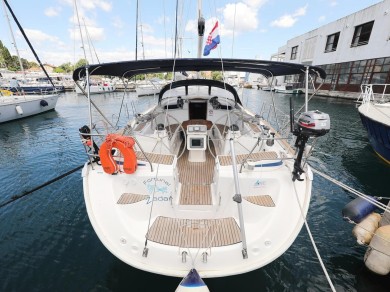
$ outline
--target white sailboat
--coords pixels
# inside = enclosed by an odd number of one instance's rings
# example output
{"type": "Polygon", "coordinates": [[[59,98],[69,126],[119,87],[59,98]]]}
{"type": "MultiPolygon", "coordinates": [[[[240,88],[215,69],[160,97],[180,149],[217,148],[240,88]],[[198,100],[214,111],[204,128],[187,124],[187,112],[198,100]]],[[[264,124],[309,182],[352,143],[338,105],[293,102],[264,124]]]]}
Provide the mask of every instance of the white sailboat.
{"type": "MultiPolygon", "coordinates": [[[[97,134],[91,135],[87,127],[81,132],[85,144],[89,154],[90,162],[85,165],[83,172],[85,202],[90,220],[101,241],[113,254],[128,264],[143,270],[171,276],[183,276],[194,266],[202,277],[219,277],[247,272],[261,267],[273,261],[287,250],[300,231],[310,202],[312,178],[310,167],[302,165],[302,156],[308,137],[324,135],[329,129],[329,121],[327,115],[317,112],[309,112],[303,115],[294,133],[298,136],[296,155],[292,149],[267,121],[244,107],[233,87],[218,81],[199,79],[192,79],[173,82],[162,89],[157,104],[128,122],[125,128],[105,136],[101,145],[97,134]]],[[[159,60],[144,60],[92,66],[95,74],[111,74],[115,76],[130,77],[147,69],[152,72],[218,70],[239,71],[244,68],[254,73],[271,74],[299,74],[306,68],[301,65],[256,60],[216,59],[163,59],[159,60]]],[[[87,73],[84,67],[74,71],[74,79],[87,73]]],[[[324,71],[315,67],[309,67],[310,73],[317,73],[324,77],[324,71]]],[[[91,120],[90,129],[94,126],[91,120]]]]}
{"type": "MultiPolygon", "coordinates": [[[[11,79],[10,83],[0,91],[0,123],[11,121],[46,112],[54,109],[56,105],[59,95],[52,81],[36,55],[37,60],[52,86],[48,94],[43,94],[42,90],[28,94],[26,94],[15,78],[11,79]]],[[[34,51],[17,19],[8,3],[9,2],[2,1],[4,10],[9,26],[10,31],[22,70],[24,69],[19,54],[13,32],[7,12],[6,6],[11,13],[20,30],[33,51],[34,51]]]]}
{"type": "MultiPolygon", "coordinates": [[[[244,107],[234,87],[221,81],[205,79],[176,80],[161,89],[157,104],[129,120],[123,128],[106,131],[98,129],[92,118],[92,103],[90,107],[89,125],[80,128],[80,134],[89,158],[82,172],[85,203],[90,221],[99,238],[109,251],[124,262],[141,270],[169,276],[220,277],[244,273],[260,268],[275,260],[289,248],[301,230],[310,203],[313,174],[308,164],[304,162],[304,154],[308,140],[323,135],[329,131],[330,126],[329,115],[316,111],[308,111],[308,104],[296,123],[291,115],[291,130],[296,139],[295,150],[289,145],[287,137],[277,132],[270,123],[261,116],[244,107]]],[[[94,75],[111,75],[122,78],[130,78],[139,74],[167,72],[199,72],[206,71],[245,72],[261,74],[268,78],[276,76],[300,74],[312,75],[324,80],[326,73],[317,67],[289,63],[246,59],[199,59],[163,59],[141,60],[95,65],[77,69],[73,75],[75,81],[94,75]]],[[[199,40],[203,37],[204,21],[199,12],[199,40]]],[[[198,286],[204,289],[204,283],[198,286]]]]}
{"type": "Polygon", "coordinates": [[[4,90],[0,90],[0,123],[8,122],[14,120],[19,119],[38,114],[52,110],[55,108],[59,96],[58,94],[36,95],[16,95],[9,91],[4,90]]]}

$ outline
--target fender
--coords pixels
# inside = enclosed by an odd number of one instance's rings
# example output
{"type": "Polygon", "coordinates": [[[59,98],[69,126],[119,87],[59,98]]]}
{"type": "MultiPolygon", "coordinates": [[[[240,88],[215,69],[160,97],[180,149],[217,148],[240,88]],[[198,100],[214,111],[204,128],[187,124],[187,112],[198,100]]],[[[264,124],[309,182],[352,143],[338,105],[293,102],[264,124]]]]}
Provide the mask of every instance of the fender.
{"type": "Polygon", "coordinates": [[[112,148],[116,148],[120,151],[124,158],[123,171],[128,174],[131,174],[135,172],[137,167],[137,160],[136,155],[134,151],[133,146],[135,142],[133,138],[119,135],[117,134],[108,134],[105,141],[101,144],[99,152],[100,159],[104,172],[110,174],[114,174],[119,172],[119,166],[115,160],[112,155],[112,148]]]}

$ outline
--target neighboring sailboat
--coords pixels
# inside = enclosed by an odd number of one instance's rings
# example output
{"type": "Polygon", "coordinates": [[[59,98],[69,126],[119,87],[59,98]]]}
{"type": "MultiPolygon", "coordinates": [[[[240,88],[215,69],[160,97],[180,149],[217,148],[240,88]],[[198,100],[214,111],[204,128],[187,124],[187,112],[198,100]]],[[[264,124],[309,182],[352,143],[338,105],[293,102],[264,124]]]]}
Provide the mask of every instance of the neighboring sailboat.
{"type": "MultiPolygon", "coordinates": [[[[16,79],[12,79],[7,90],[1,90],[0,97],[0,123],[6,122],[46,112],[55,108],[59,95],[52,80],[47,73],[29,41],[11,8],[6,0],[3,0],[4,10],[8,20],[9,21],[6,9],[7,7],[14,19],[20,30],[35,56],[39,64],[46,75],[52,86],[50,91],[44,92],[40,90],[31,94],[26,94],[16,79]]],[[[13,34],[10,23],[9,24],[12,36],[13,34]]],[[[16,49],[16,44],[14,40],[15,47],[16,49]]],[[[22,67],[21,60],[20,62],[22,67]]]]}
{"type": "Polygon", "coordinates": [[[5,90],[0,90],[0,123],[8,122],[49,111],[54,109],[56,105],[59,96],[58,94],[36,95],[17,95],[5,90]]]}

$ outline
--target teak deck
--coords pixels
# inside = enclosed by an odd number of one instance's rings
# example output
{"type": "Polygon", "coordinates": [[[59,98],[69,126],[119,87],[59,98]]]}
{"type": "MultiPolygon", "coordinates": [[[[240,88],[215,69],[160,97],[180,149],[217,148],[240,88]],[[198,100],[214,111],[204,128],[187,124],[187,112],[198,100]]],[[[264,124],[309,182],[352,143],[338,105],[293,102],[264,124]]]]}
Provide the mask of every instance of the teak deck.
{"type": "MultiPolygon", "coordinates": [[[[249,155],[245,154],[236,155],[236,162],[237,164],[241,164],[243,160],[247,158],[255,161],[268,160],[273,160],[278,158],[278,156],[276,152],[272,151],[265,151],[261,152],[257,152],[251,153],[249,157],[247,156],[249,155]]],[[[219,155],[218,158],[221,166],[225,166],[232,165],[232,159],[230,155],[219,155]]]]}
{"type": "Polygon", "coordinates": [[[204,248],[224,246],[235,244],[241,242],[240,235],[240,230],[234,218],[206,219],[183,219],[163,217],[160,216],[156,218],[147,235],[147,239],[162,244],[187,248],[204,248]]]}
{"type": "Polygon", "coordinates": [[[206,152],[206,162],[188,162],[189,151],[185,150],[184,154],[180,158],[177,165],[179,174],[179,182],[181,183],[180,204],[183,205],[212,205],[211,192],[211,184],[213,180],[213,177],[215,161],[208,149],[206,152]]]}

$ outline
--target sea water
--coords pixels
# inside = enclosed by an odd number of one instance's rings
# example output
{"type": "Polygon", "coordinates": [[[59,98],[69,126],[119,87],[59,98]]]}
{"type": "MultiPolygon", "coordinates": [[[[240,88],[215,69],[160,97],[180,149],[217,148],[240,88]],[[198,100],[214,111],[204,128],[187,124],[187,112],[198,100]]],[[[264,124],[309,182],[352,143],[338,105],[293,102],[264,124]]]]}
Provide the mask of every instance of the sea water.
{"type": "MultiPolygon", "coordinates": [[[[103,246],[93,230],[87,215],[83,197],[82,177],[79,170],[0,209],[0,291],[174,291],[182,279],[157,275],[135,269],[117,259],[103,246]]],[[[88,115],[89,109],[86,97],[72,93],[61,94],[55,111],[0,125],[0,204],[20,195],[85,163],[87,158],[78,133],[78,128],[89,124],[88,115]]],[[[309,110],[317,109],[329,114],[331,119],[331,129],[328,135],[318,138],[311,162],[313,167],[362,192],[374,196],[390,197],[390,167],[377,157],[370,146],[354,102],[315,97],[310,103],[309,110]]],[[[390,276],[377,276],[367,270],[362,259],[367,248],[358,245],[351,233],[353,226],[342,219],[341,210],[354,196],[319,176],[314,174],[312,197],[307,220],[322,258],[337,291],[389,291],[390,276]]],[[[331,291],[317,258],[304,226],[298,237],[286,253],[265,267],[242,275],[211,279],[203,279],[211,291],[331,291]]],[[[93,100],[101,109],[110,123],[120,126],[130,117],[157,101],[155,97],[143,97],[139,99],[132,93],[118,92],[92,96],[93,100]]],[[[243,104],[266,117],[272,114],[267,105],[271,101],[270,92],[246,89],[242,93],[243,104]]],[[[275,94],[274,98],[277,108],[289,113],[289,95],[275,94]]],[[[93,108],[94,121],[103,126],[107,123],[93,108]]],[[[303,104],[303,96],[293,98],[296,107],[303,104]]]]}

